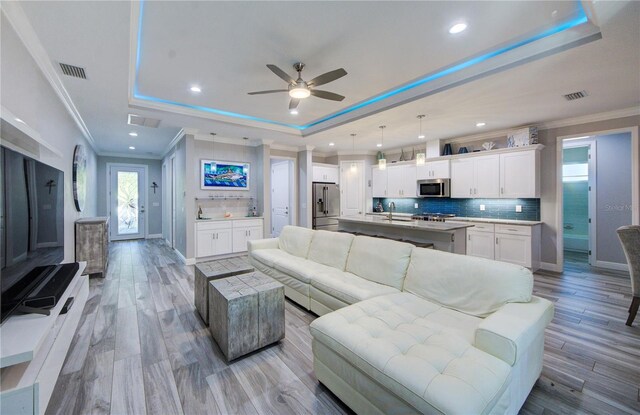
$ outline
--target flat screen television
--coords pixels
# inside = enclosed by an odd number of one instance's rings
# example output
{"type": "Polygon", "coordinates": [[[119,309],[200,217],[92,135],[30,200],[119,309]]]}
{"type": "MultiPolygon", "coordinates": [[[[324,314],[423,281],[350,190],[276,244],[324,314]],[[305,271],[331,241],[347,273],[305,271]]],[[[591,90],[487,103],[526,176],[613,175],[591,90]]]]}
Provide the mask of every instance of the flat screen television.
{"type": "Polygon", "coordinates": [[[42,289],[38,284],[48,278],[53,284],[55,277],[51,273],[51,265],[56,266],[64,260],[64,175],[62,171],[4,147],[1,147],[0,170],[0,235],[0,254],[1,258],[0,283],[0,290],[2,294],[1,321],[3,321],[20,306],[29,294],[42,289]]]}

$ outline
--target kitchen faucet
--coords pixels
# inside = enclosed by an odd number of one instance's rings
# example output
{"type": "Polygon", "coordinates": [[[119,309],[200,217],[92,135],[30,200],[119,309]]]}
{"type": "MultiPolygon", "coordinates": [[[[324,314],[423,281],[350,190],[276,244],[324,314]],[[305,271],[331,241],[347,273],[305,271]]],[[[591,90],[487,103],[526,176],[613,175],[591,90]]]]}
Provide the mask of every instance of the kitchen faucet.
{"type": "Polygon", "coordinates": [[[389,204],[389,211],[388,220],[391,222],[393,219],[393,211],[396,207],[394,202],[392,200],[389,204]]]}

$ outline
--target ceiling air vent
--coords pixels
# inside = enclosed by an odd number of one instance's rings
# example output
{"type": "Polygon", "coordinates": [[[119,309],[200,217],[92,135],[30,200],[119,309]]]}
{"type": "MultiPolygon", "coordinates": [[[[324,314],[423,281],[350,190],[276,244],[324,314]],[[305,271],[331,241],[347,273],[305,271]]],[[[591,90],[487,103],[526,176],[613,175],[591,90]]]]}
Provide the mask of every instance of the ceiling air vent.
{"type": "Polygon", "coordinates": [[[128,114],[128,124],[153,128],[158,128],[161,120],[141,116],[133,114],[128,114]]]}
{"type": "Polygon", "coordinates": [[[581,91],[566,94],[562,96],[568,101],[571,101],[583,98],[589,95],[588,94],[585,90],[581,91]]]}
{"type": "Polygon", "coordinates": [[[65,75],[82,79],[87,79],[86,76],[85,69],[81,67],[76,66],[63,63],[59,63],[62,71],[65,75]]]}

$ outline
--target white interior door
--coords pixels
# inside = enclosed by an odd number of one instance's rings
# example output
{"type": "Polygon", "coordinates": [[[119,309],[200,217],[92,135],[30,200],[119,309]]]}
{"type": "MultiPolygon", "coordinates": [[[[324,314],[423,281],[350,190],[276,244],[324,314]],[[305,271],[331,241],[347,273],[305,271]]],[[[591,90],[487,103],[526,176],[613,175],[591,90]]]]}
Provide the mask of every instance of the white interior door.
{"type": "Polygon", "coordinates": [[[291,224],[290,220],[290,196],[292,191],[291,186],[291,161],[283,161],[272,164],[271,180],[272,192],[272,216],[271,220],[272,226],[272,237],[277,237],[285,225],[291,224]]]}
{"type": "Polygon", "coordinates": [[[111,165],[109,171],[110,188],[109,189],[110,224],[111,240],[137,239],[145,238],[145,218],[146,196],[146,168],[142,166],[111,165]]]}
{"type": "Polygon", "coordinates": [[[340,187],[341,213],[342,216],[348,216],[359,215],[364,213],[365,178],[364,161],[343,161],[340,165],[340,177],[341,189],[340,187]]]}

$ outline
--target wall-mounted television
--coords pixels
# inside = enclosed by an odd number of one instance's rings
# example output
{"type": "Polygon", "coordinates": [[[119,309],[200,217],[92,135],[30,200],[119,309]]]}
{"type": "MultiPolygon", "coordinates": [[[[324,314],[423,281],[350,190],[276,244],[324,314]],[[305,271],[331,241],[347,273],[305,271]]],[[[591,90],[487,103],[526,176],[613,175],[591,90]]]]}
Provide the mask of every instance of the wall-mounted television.
{"type": "Polygon", "coordinates": [[[39,271],[40,267],[60,264],[64,258],[64,172],[5,147],[1,147],[0,168],[0,245],[0,290],[2,294],[2,322],[21,302],[20,296],[28,296],[40,279],[47,278],[46,273],[39,271]]]}

